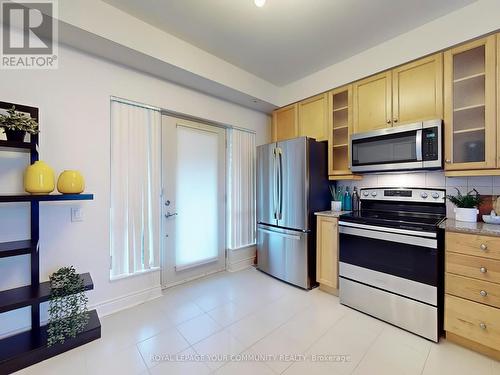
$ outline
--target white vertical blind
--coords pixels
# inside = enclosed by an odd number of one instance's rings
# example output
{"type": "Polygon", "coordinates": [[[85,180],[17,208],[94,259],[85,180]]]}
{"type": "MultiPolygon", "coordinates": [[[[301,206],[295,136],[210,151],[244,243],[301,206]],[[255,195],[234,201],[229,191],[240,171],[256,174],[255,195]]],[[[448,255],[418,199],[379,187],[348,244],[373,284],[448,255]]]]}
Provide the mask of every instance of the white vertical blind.
{"type": "Polygon", "coordinates": [[[155,268],[159,266],[160,215],[160,193],[161,131],[161,113],[156,110],[119,102],[112,100],[111,105],[111,252],[112,257],[110,274],[111,278],[118,278],[155,268]]]}
{"type": "Polygon", "coordinates": [[[231,249],[236,249],[255,244],[256,220],[255,183],[255,163],[256,153],[255,134],[236,129],[232,129],[229,133],[229,154],[228,219],[228,247],[231,249]]]}

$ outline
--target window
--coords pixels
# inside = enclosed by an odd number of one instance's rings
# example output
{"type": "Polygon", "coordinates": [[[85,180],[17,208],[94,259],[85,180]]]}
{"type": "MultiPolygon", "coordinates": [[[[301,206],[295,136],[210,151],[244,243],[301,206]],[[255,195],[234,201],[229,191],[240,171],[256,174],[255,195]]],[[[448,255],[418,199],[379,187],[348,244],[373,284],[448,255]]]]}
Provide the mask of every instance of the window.
{"type": "Polygon", "coordinates": [[[237,249],[247,247],[255,244],[256,240],[256,200],[255,193],[256,185],[255,180],[256,176],[255,169],[256,149],[255,138],[255,134],[245,131],[234,129],[229,130],[229,161],[228,214],[228,249],[237,249]]]}
{"type": "Polygon", "coordinates": [[[160,173],[161,151],[161,114],[159,110],[147,108],[112,100],[111,105],[111,266],[110,276],[112,280],[159,268],[160,228],[160,188],[161,184],[160,173]]]}

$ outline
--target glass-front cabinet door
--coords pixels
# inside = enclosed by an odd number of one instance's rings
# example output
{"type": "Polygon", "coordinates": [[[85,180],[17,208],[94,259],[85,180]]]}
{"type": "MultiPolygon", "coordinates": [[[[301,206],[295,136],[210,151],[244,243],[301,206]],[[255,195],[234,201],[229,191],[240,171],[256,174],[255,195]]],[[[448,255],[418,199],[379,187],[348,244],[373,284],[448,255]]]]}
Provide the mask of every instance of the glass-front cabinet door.
{"type": "Polygon", "coordinates": [[[445,100],[445,170],[466,170],[492,168],[496,168],[496,148],[495,89],[496,49],[495,36],[490,36],[446,51],[444,56],[445,100]]]}

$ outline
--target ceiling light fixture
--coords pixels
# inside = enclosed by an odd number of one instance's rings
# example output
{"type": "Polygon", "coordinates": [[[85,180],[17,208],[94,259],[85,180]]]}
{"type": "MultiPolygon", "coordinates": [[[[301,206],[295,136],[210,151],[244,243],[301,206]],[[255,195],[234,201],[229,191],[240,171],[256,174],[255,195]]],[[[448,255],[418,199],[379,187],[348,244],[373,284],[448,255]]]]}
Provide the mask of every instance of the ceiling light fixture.
{"type": "Polygon", "coordinates": [[[255,5],[258,7],[263,7],[265,5],[266,1],[267,0],[254,0],[255,5]]]}

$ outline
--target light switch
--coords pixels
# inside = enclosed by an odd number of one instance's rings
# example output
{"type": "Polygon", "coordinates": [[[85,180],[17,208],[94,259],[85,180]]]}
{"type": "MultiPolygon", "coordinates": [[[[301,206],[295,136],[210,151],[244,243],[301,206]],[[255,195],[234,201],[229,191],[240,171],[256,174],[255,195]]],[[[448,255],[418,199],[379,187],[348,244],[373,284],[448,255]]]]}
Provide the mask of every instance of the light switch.
{"type": "Polygon", "coordinates": [[[71,222],[80,222],[84,220],[83,208],[74,207],[72,208],[71,209],[71,222]]]}

